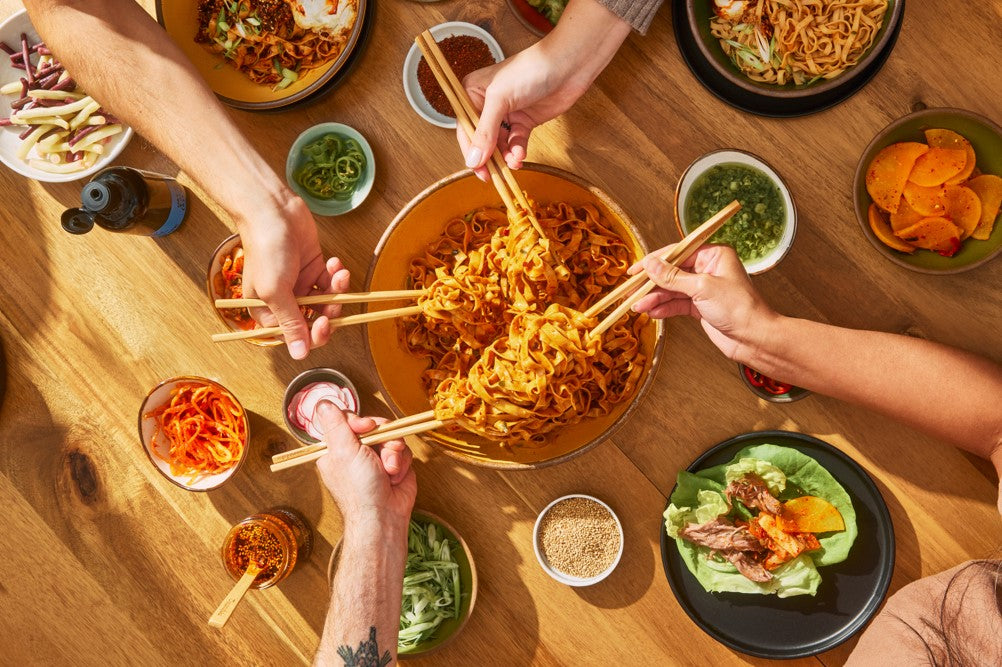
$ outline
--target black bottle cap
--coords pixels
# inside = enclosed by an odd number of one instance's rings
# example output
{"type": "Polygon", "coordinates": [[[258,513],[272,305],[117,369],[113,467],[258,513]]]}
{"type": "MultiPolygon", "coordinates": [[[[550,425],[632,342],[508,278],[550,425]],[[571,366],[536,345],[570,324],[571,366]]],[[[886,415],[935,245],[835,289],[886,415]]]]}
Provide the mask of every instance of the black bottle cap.
{"type": "Polygon", "coordinates": [[[61,224],[64,230],[72,234],[84,234],[91,231],[95,223],[94,216],[90,213],[82,209],[75,208],[64,211],[61,217],[61,224]]]}

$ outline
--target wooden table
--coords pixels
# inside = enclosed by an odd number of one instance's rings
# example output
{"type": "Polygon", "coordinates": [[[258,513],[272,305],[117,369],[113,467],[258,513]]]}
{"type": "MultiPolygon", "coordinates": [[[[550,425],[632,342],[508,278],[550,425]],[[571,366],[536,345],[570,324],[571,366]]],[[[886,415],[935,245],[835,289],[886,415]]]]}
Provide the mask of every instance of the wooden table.
{"type": "MultiPolygon", "coordinates": [[[[59,229],[58,213],[78,201],[79,184],[45,185],[2,169],[0,328],[8,359],[8,391],[0,417],[0,502],[8,509],[0,568],[5,662],[67,664],[181,663],[294,664],[311,660],[328,606],[327,562],[341,531],[340,515],[311,465],[274,475],[267,470],[270,455],[294,444],[282,424],[281,393],[294,374],[319,364],[339,367],[357,381],[367,410],[384,413],[359,328],[340,331],[305,362],[292,362],[283,350],[209,342],[219,325],[206,300],[203,274],[211,251],[233,226],[183,173],[178,178],[191,188],[191,215],[180,231],[159,241],[101,232],[75,238],[59,229]],[[136,414],[142,397],[159,380],[184,373],[218,377],[253,413],[251,458],[231,482],[213,493],[189,493],[169,483],[146,461],[136,436],[136,414]],[[297,507],[317,528],[315,553],[282,586],[249,595],[222,632],[207,627],[206,620],[231,585],[218,556],[225,530],[243,517],[278,503],[297,507]]],[[[669,591],[660,563],[657,522],[677,472],[708,447],[742,431],[777,428],[813,434],[844,450],[874,475],[893,516],[898,545],[892,589],[990,551],[1002,543],[994,474],[987,464],[890,421],[818,395],[785,407],[757,401],[693,321],[672,321],[664,369],[642,407],[613,440],[566,464],[529,473],[502,473],[463,465],[415,441],[420,507],[448,518],[469,541],[481,576],[477,609],[460,638],[426,664],[718,664],[752,662],[704,635],[684,614],[669,591]],[[581,491],[607,500],[625,522],[626,550],[618,570],[602,585],[578,591],[555,583],[536,565],[530,533],[539,509],[559,495],[581,491]]],[[[782,312],[848,325],[927,337],[1000,359],[1002,259],[956,276],[926,276],[899,268],[876,253],[859,231],[851,207],[850,184],[858,156],[874,134],[890,121],[920,106],[955,106],[998,117],[998,67],[985,50],[1002,15],[998,2],[975,15],[962,3],[911,3],[897,47],[886,66],[864,91],[835,109],[805,118],[773,121],[730,110],[701,87],[682,63],[671,34],[671,15],[663,8],[647,37],[632,35],[595,87],[568,114],[535,133],[529,158],[577,172],[615,196],[654,246],[674,240],[670,194],[684,166],[707,150],[733,146],[754,151],[779,168],[791,184],[802,215],[795,246],[780,266],[754,282],[782,312]]],[[[377,240],[397,210],[431,182],[462,167],[452,132],[431,127],[413,114],[400,87],[400,66],[414,34],[444,20],[467,20],[486,26],[510,54],[533,41],[503,1],[423,4],[392,0],[379,3],[374,34],[358,67],[333,95],[299,110],[276,114],[230,113],[279,172],[296,134],[321,121],[346,121],[368,137],[375,152],[379,176],[368,202],[350,215],[318,221],[323,247],[345,259],[359,290],[377,240]]],[[[120,162],[174,174],[171,162],[136,136],[120,162]]],[[[853,647],[852,643],[799,664],[840,664],[853,647]]],[[[3,17],[19,8],[14,0],[2,0],[3,17]]]]}

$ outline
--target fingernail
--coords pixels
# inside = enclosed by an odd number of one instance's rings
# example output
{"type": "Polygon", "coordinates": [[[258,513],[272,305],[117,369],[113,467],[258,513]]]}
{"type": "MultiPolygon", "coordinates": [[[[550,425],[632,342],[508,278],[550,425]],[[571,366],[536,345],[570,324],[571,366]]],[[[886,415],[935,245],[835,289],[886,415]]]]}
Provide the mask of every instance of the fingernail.
{"type": "Polygon", "coordinates": [[[473,168],[479,165],[483,155],[482,151],[477,147],[473,146],[467,153],[466,158],[466,166],[469,168],[473,168]]]}
{"type": "Polygon", "coordinates": [[[289,351],[291,356],[295,359],[302,359],[307,356],[308,350],[304,341],[296,340],[289,344],[289,351]]]}

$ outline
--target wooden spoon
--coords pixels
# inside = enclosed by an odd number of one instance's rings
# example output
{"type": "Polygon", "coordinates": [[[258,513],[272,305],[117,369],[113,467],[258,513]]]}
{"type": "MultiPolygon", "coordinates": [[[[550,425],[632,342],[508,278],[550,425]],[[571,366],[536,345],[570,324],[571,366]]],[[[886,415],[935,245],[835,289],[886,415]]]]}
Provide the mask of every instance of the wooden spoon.
{"type": "Polygon", "coordinates": [[[208,621],[210,626],[218,628],[223,627],[236,607],[253,583],[256,577],[260,573],[261,568],[257,563],[251,562],[244,574],[236,583],[232,589],[222,601],[208,621]]]}

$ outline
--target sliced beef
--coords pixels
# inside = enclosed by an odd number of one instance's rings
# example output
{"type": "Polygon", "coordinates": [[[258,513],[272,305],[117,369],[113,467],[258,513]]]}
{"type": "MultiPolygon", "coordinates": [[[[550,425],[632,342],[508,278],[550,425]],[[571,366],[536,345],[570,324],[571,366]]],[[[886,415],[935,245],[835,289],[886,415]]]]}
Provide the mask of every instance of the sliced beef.
{"type": "Polygon", "coordinates": [[[743,526],[737,526],[726,519],[719,517],[702,524],[688,524],[679,530],[679,535],[683,538],[698,545],[705,546],[727,557],[726,552],[763,552],[767,548],[743,526]]]}
{"type": "Polygon", "coordinates": [[[748,474],[729,483],[724,492],[729,503],[734,497],[741,501],[745,506],[776,515],[780,514],[783,505],[770,492],[765,482],[758,475],[748,474]]]}

